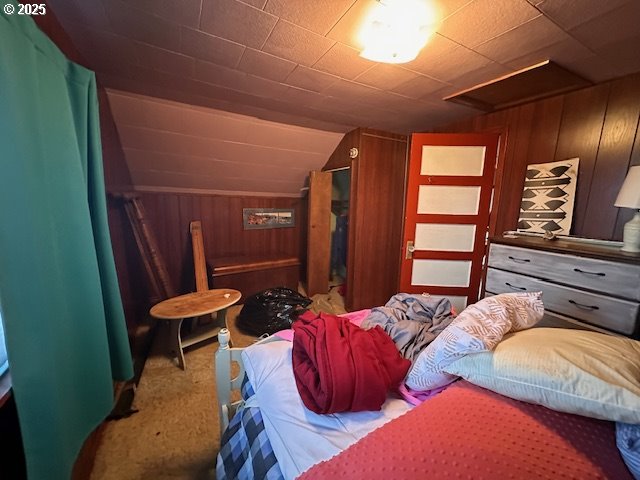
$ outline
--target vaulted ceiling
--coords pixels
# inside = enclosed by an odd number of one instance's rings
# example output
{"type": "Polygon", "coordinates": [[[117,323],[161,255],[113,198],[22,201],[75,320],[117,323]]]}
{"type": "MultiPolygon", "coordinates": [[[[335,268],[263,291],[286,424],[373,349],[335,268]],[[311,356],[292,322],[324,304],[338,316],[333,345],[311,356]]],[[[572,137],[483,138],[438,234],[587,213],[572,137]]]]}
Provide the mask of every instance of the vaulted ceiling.
{"type": "Polygon", "coordinates": [[[472,109],[442,101],[444,96],[550,58],[594,83],[640,70],[640,57],[634,51],[640,40],[640,2],[636,0],[436,0],[442,23],[416,60],[402,65],[377,64],[360,57],[355,33],[372,0],[50,0],[50,5],[88,63],[106,87],[259,117],[279,122],[339,132],[366,126],[397,132],[421,131],[476,112],[472,109]]]}
{"type": "Polygon", "coordinates": [[[238,195],[299,196],[310,170],[320,170],[341,139],[342,134],[264,120],[249,116],[232,113],[119,91],[108,90],[107,94],[133,184],[138,191],[165,191],[238,195]]]}
{"type": "Polygon", "coordinates": [[[143,190],[225,192],[285,196],[300,195],[308,171],[322,168],[343,133],[360,126],[400,133],[423,131],[482,112],[442,100],[448,95],[549,59],[595,83],[640,70],[640,59],[635,50],[640,41],[640,0],[433,0],[441,18],[437,31],[415,61],[399,65],[381,64],[361,58],[356,33],[364,17],[377,0],[47,0],[50,7],[102,85],[108,88],[108,97],[135,188],[143,190]]]}

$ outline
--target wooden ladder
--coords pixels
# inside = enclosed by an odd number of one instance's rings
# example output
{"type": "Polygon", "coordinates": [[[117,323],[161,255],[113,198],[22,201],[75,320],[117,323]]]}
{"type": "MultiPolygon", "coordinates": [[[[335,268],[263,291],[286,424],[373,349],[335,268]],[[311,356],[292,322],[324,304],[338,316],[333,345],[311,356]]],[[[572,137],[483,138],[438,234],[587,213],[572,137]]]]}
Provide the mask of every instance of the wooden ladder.
{"type": "Polygon", "coordinates": [[[175,296],[175,292],[171,284],[166,266],[160,254],[156,240],[147,222],[142,202],[138,194],[132,193],[119,193],[113,195],[123,200],[124,207],[130,223],[138,249],[140,253],[151,287],[154,298],[150,299],[152,303],[156,303],[160,301],[175,296]]]}

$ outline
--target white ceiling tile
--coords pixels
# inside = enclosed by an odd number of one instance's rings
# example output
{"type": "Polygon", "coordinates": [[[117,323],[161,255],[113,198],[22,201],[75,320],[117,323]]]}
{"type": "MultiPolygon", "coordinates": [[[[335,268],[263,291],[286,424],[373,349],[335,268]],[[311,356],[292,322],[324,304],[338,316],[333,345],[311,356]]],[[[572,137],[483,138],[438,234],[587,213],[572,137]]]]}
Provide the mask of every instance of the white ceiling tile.
{"type": "Polygon", "coordinates": [[[246,48],[238,66],[239,70],[276,81],[283,81],[296,67],[295,63],[269,54],[258,50],[246,48]]]}
{"type": "MultiPolygon", "coordinates": [[[[255,7],[263,10],[267,2],[267,0],[240,0],[241,2],[255,7]]],[[[202,1],[206,1],[208,0],[204,0],[202,1]]]]}
{"type": "Polygon", "coordinates": [[[438,30],[438,33],[463,45],[471,48],[522,24],[541,14],[540,12],[525,0],[475,0],[445,19],[438,30]]]}
{"type": "Polygon", "coordinates": [[[137,42],[134,45],[134,50],[138,58],[138,63],[142,66],[151,68],[162,71],[175,72],[182,72],[189,77],[193,77],[195,73],[195,59],[185,55],[143,43],[137,42]]]}
{"type": "Polygon", "coordinates": [[[542,0],[535,6],[539,9],[547,16],[567,30],[575,27],[600,16],[629,2],[629,0],[542,0]]]}
{"type": "Polygon", "coordinates": [[[376,6],[376,0],[357,0],[345,14],[332,28],[327,35],[327,37],[352,47],[358,50],[362,50],[362,45],[358,37],[358,33],[369,11],[376,6]]]}
{"type": "Polygon", "coordinates": [[[69,22],[82,25],[86,28],[107,31],[111,28],[105,9],[101,3],[95,4],[80,0],[49,0],[48,3],[64,26],[69,22]]]}
{"type": "Polygon", "coordinates": [[[474,71],[492,64],[491,60],[475,52],[457,44],[449,39],[436,34],[421,52],[416,59],[403,65],[406,68],[418,72],[446,83],[452,83],[457,79],[472,71],[474,71]]]}
{"type": "MultiPolygon", "coordinates": [[[[612,66],[616,76],[624,75],[640,71],[640,55],[638,55],[638,45],[640,45],[640,33],[636,36],[616,43],[610,44],[598,51],[598,54],[606,59],[608,63],[612,66]]],[[[614,78],[612,76],[608,78],[614,78]]]]}
{"type": "Polygon", "coordinates": [[[221,65],[235,67],[239,62],[244,51],[245,47],[239,44],[211,35],[195,30],[183,27],[182,31],[180,52],[184,54],[202,60],[213,62],[221,65]]]}
{"type": "Polygon", "coordinates": [[[355,0],[269,0],[263,10],[321,35],[325,35],[353,4],[355,0]]]}
{"type": "Polygon", "coordinates": [[[434,4],[440,20],[442,20],[447,17],[459,10],[461,8],[468,4],[474,0],[435,0],[434,4]]]}
{"type": "Polygon", "coordinates": [[[244,81],[232,88],[260,97],[269,98],[277,98],[284,94],[288,89],[288,85],[252,75],[247,75],[244,81]]]}
{"type": "Polygon", "coordinates": [[[286,79],[285,83],[292,86],[316,92],[320,92],[324,90],[334,83],[340,78],[323,72],[299,65],[298,65],[292,73],[286,79]]]}
{"type": "Polygon", "coordinates": [[[119,0],[108,0],[108,5],[107,14],[114,33],[149,44],[155,45],[170,50],[178,50],[180,45],[180,26],[167,20],[131,6],[119,0]]]}
{"type": "Polygon", "coordinates": [[[89,62],[89,66],[95,70],[115,72],[126,69],[128,64],[138,65],[139,61],[139,55],[134,48],[134,41],[129,38],[109,32],[105,32],[92,30],[83,25],[68,22],[65,26],[67,33],[76,37],[85,39],[85,41],[77,44],[77,49],[85,61],[89,62]],[[119,52],[118,56],[114,56],[113,52],[119,52]]]}
{"type": "Polygon", "coordinates": [[[313,66],[313,68],[347,79],[351,80],[367,70],[373,67],[376,63],[360,57],[357,50],[339,42],[336,42],[313,66]]]}
{"type": "Polygon", "coordinates": [[[417,103],[415,100],[386,91],[375,91],[377,92],[362,99],[361,103],[381,110],[397,112],[405,112],[409,108],[413,108],[417,103]]]}
{"type": "Polygon", "coordinates": [[[195,77],[196,79],[207,83],[230,87],[243,81],[247,74],[243,72],[216,64],[200,60],[196,60],[195,67],[195,77]]]}
{"type": "Polygon", "coordinates": [[[275,16],[236,0],[207,0],[203,2],[200,25],[200,30],[253,48],[260,49],[269,35],[278,20],[275,16]]]}
{"type": "Polygon", "coordinates": [[[401,65],[405,68],[416,70],[414,67],[420,67],[425,66],[437,60],[442,62],[449,55],[459,47],[459,45],[453,41],[436,33],[430,37],[429,41],[421,51],[415,60],[401,65]]]}
{"type": "Polygon", "coordinates": [[[321,111],[334,113],[349,114],[358,106],[362,105],[362,103],[350,98],[337,97],[323,94],[320,100],[309,104],[310,108],[321,111]]]}
{"type": "Polygon", "coordinates": [[[489,64],[475,70],[470,71],[459,77],[452,82],[454,86],[458,86],[457,90],[462,90],[473,87],[480,84],[493,81],[508,74],[513,73],[514,69],[508,67],[494,62],[489,64]]]}
{"type": "Polygon", "coordinates": [[[305,107],[309,107],[320,102],[324,96],[319,93],[304,89],[296,87],[291,86],[284,95],[279,98],[285,102],[303,106],[305,107]]]}
{"type": "Polygon", "coordinates": [[[509,31],[475,47],[474,50],[483,55],[497,62],[505,63],[548,46],[562,42],[571,38],[568,34],[543,15],[539,16],[509,31]]]}
{"type": "Polygon", "coordinates": [[[279,20],[270,35],[262,50],[273,55],[307,66],[315,64],[335,43],[331,40],[283,20],[279,20]]]}
{"type": "MultiPolygon", "coordinates": [[[[596,83],[612,79],[620,76],[625,67],[624,65],[616,67],[613,66],[615,60],[615,55],[619,55],[622,57],[629,54],[625,49],[616,52],[612,52],[614,56],[610,59],[603,60],[602,57],[595,55],[570,62],[563,66],[586,79],[596,83]]],[[[630,66],[637,63],[632,61],[630,66]]]]}
{"type": "Polygon", "coordinates": [[[356,100],[356,101],[364,99],[372,95],[376,94],[377,90],[368,86],[354,82],[341,79],[327,88],[323,93],[333,96],[356,100]]]}
{"type": "MultiPolygon", "coordinates": [[[[161,17],[173,23],[188,26],[194,28],[198,28],[202,0],[120,0],[129,5],[145,12],[153,12],[154,15],[161,17]]],[[[80,3],[96,8],[97,2],[82,0],[75,0],[80,3]]],[[[107,3],[112,0],[101,0],[107,3]]]]}
{"type": "Polygon", "coordinates": [[[392,90],[399,85],[419,77],[419,74],[406,70],[399,66],[379,63],[375,65],[370,69],[358,76],[355,80],[360,83],[374,87],[383,90],[392,90]]]}
{"type": "Polygon", "coordinates": [[[596,51],[611,44],[620,42],[637,36],[640,32],[640,1],[636,0],[600,16],[592,19],[570,30],[570,34],[593,51],[596,51]]]}
{"type": "Polygon", "coordinates": [[[416,99],[421,98],[446,86],[447,84],[423,75],[417,75],[416,77],[391,89],[393,92],[407,97],[416,99]]]}
{"type": "Polygon", "coordinates": [[[572,37],[569,37],[564,40],[516,58],[507,62],[507,65],[517,70],[539,63],[546,60],[551,60],[560,65],[566,67],[576,61],[593,57],[593,53],[587,48],[572,37]]]}
{"type": "MultiPolygon", "coordinates": [[[[85,61],[103,85],[196,105],[200,105],[282,122],[344,132],[353,126],[384,125],[390,130],[409,129],[412,125],[423,129],[479,111],[459,109],[441,100],[445,93],[452,93],[549,58],[592,81],[601,81],[640,70],[634,47],[640,42],[638,0],[436,0],[436,6],[446,19],[439,30],[453,38],[435,34],[415,61],[397,66],[377,64],[359,57],[356,32],[366,10],[377,3],[373,0],[203,0],[204,24],[218,36],[200,31],[200,0],[52,0],[49,4],[85,61]],[[560,31],[562,27],[571,29],[568,36],[560,31]],[[326,38],[314,32],[327,32],[326,38]],[[256,45],[247,49],[244,44],[256,45]]],[[[176,121],[169,116],[162,122],[176,121]]]]}

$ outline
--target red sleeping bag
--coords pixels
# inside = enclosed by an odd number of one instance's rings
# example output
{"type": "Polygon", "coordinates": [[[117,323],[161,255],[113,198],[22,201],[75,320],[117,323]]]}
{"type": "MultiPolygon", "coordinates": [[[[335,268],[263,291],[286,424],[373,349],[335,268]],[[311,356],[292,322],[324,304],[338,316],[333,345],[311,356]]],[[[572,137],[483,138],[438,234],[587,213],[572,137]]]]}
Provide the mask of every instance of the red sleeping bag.
{"type": "Polygon", "coordinates": [[[410,361],[402,358],[390,337],[378,326],[369,330],[364,330],[353,324],[347,319],[324,313],[317,315],[307,311],[293,323],[294,336],[292,354],[293,367],[296,384],[304,405],[314,412],[324,414],[351,411],[380,410],[389,390],[396,390],[404,378],[410,366],[410,361]]]}

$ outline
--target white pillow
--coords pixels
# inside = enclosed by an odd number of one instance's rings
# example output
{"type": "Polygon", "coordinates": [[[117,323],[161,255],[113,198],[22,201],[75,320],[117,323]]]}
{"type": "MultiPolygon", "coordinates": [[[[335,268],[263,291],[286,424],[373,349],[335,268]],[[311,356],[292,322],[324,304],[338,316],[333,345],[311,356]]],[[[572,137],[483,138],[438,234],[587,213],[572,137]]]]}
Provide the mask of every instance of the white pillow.
{"type": "Polygon", "coordinates": [[[540,292],[502,294],[486,298],[466,308],[416,358],[405,380],[408,387],[420,391],[429,390],[446,385],[455,380],[455,376],[443,372],[444,368],[468,353],[492,350],[507,332],[520,330],[531,327],[543,317],[544,309],[540,292]]]}
{"type": "Polygon", "coordinates": [[[625,338],[587,331],[552,328],[537,328],[508,335],[496,348],[494,352],[478,353],[460,359],[445,368],[448,373],[460,376],[472,383],[512,398],[542,405],[555,410],[607,420],[635,424],[640,424],[640,342],[625,338]]]}

